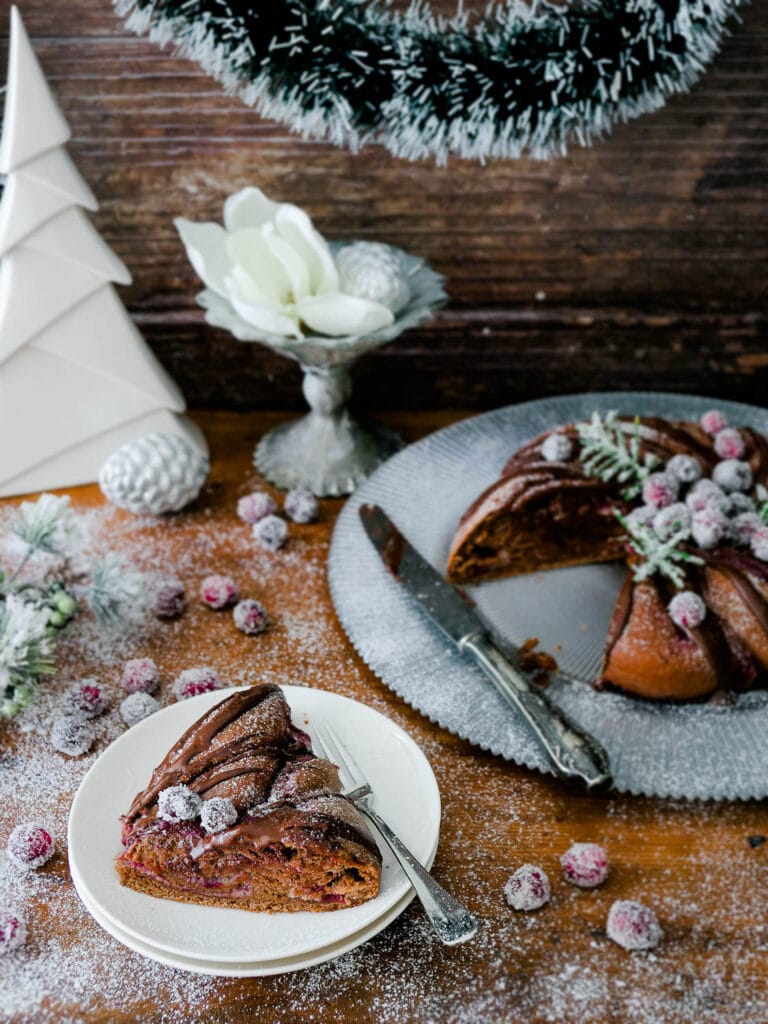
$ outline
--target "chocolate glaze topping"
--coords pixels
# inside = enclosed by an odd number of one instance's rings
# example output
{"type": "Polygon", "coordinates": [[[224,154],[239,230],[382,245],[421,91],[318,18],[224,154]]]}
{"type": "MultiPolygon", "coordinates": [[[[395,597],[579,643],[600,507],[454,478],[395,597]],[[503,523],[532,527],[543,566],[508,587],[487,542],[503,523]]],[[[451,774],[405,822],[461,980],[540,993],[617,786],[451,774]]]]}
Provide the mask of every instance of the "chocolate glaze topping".
{"type": "MultiPolygon", "coordinates": [[[[157,817],[157,798],[162,789],[181,784],[186,785],[202,796],[229,796],[243,817],[234,827],[215,835],[202,838],[198,847],[200,854],[211,847],[228,845],[243,837],[264,842],[284,842],[291,833],[295,838],[299,830],[359,844],[378,856],[378,849],[362,820],[358,828],[354,820],[357,814],[342,816],[301,807],[300,802],[315,794],[297,794],[296,801],[285,797],[268,802],[276,777],[292,765],[313,760],[306,736],[292,726],[289,712],[279,688],[271,684],[262,684],[239,691],[218,704],[186,731],[155,770],[146,789],[137,794],[123,820],[125,845],[144,830],[161,824],[157,817]],[[230,737],[229,742],[217,742],[223,734],[230,737]]],[[[322,775],[335,777],[330,768],[322,775]]]]}
{"type": "Polygon", "coordinates": [[[378,848],[370,835],[362,832],[346,821],[329,815],[313,814],[304,810],[299,810],[286,803],[271,808],[268,813],[248,816],[231,828],[219,833],[205,836],[192,852],[193,859],[197,859],[209,850],[215,848],[229,847],[243,838],[249,839],[249,848],[257,851],[274,844],[289,845],[295,840],[297,832],[314,832],[321,836],[331,833],[336,841],[345,840],[365,847],[374,854],[378,854],[378,848]]]}
{"type": "MultiPolygon", "coordinates": [[[[259,746],[257,735],[250,734],[233,742],[216,747],[211,746],[212,739],[231,723],[262,703],[273,694],[279,694],[278,686],[270,684],[262,684],[234,694],[217,705],[186,731],[154,771],[148,787],[136,796],[125,818],[128,822],[138,817],[146,808],[155,803],[160,790],[179,784],[189,785],[195,778],[221,764],[235,760],[239,755],[254,749],[263,754],[265,749],[259,746]]],[[[299,751],[290,749],[297,742],[291,737],[285,737],[289,741],[284,752],[288,756],[299,751]]],[[[281,752],[274,750],[275,757],[281,752]]],[[[301,752],[307,752],[302,745],[301,752]]]]}

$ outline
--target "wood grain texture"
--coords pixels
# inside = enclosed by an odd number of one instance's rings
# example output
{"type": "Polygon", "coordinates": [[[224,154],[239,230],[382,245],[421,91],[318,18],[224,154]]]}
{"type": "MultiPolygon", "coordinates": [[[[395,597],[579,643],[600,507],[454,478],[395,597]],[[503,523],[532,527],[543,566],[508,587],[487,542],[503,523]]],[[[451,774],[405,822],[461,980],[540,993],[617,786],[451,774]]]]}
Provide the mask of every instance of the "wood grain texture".
{"type": "MultiPolygon", "coordinates": [[[[768,834],[766,802],[711,804],[582,793],[480,751],[430,723],[396,697],[362,664],[334,616],[323,571],[339,501],[323,500],[318,524],[292,529],[290,546],[275,556],[260,556],[242,540],[247,528],[233,515],[237,496],[263,484],[248,467],[252,444],[280,415],[217,413],[198,418],[211,442],[214,467],[202,497],[189,511],[166,521],[144,520],[104,510],[96,487],[72,490],[74,505],[93,507],[118,545],[129,533],[136,548],[182,578],[191,602],[181,621],[156,628],[123,656],[152,655],[161,669],[161,703],[170,701],[170,682],[181,669],[204,661],[233,681],[273,680],[321,686],[375,707],[406,729],[427,754],[437,777],[443,800],[441,840],[434,871],[438,879],[483,919],[478,938],[463,946],[445,949],[432,936],[417,905],[411,907],[381,935],[340,960],[292,975],[245,980],[196,981],[193,976],[152,966],[105,935],[78,904],[67,870],[62,831],[58,855],[29,882],[18,883],[27,900],[30,940],[13,967],[40,987],[24,986],[26,1011],[16,1012],[23,998],[6,984],[0,987],[0,1018],[10,1024],[100,1024],[141,1021],[145,1024],[401,1024],[721,1024],[768,1020],[768,1000],[764,890],[768,845],[751,845],[748,838],[768,834]],[[212,613],[195,600],[199,580],[213,570],[234,574],[243,590],[264,599],[273,622],[269,632],[253,639],[236,633],[227,613],[212,613]],[[605,938],[607,908],[618,898],[641,898],[656,909],[665,932],[664,943],[651,955],[629,954],[605,938]],[[606,885],[593,891],[580,891],[562,880],[559,858],[574,840],[604,843],[613,869],[606,885]],[[534,914],[517,914],[506,905],[502,889],[512,871],[526,861],[541,865],[552,880],[553,902],[534,914]],[[99,969],[119,975],[99,983],[99,969]]],[[[0,725],[0,771],[25,782],[4,804],[0,848],[16,821],[29,816],[34,774],[51,770],[52,782],[41,780],[44,793],[63,776],[56,822],[62,822],[86,765],[50,753],[44,723],[33,718],[31,733],[0,725]]],[[[121,660],[100,661],[93,646],[77,644],[77,629],[66,644],[60,674],[44,686],[56,696],[71,679],[94,674],[105,684],[111,701],[108,722],[116,722],[121,660]]],[[[386,418],[410,440],[454,420],[455,415],[390,415],[386,418]]],[[[99,732],[121,731],[99,719],[99,732]]]]}
{"type": "Polygon", "coordinates": [[[326,145],[304,142],[228,96],[193,64],[126,33],[107,0],[77,0],[66,5],[27,0],[22,11],[37,51],[73,127],[71,150],[101,200],[96,226],[133,271],[134,282],[123,297],[152,345],[196,406],[298,406],[301,402],[295,368],[256,345],[244,345],[207,326],[193,303],[198,284],[171,225],[173,216],[219,219],[223,197],[249,182],[306,207],[327,237],[379,239],[421,254],[449,278],[450,306],[432,323],[362,361],[358,371],[358,400],[368,407],[490,406],[519,398],[611,385],[686,390],[761,401],[766,386],[766,281],[768,277],[768,75],[768,11],[763,4],[748,5],[714,64],[690,94],[673,98],[664,110],[619,128],[599,145],[547,163],[524,160],[475,164],[454,159],[447,168],[395,160],[373,145],[357,157],[326,145]]]}

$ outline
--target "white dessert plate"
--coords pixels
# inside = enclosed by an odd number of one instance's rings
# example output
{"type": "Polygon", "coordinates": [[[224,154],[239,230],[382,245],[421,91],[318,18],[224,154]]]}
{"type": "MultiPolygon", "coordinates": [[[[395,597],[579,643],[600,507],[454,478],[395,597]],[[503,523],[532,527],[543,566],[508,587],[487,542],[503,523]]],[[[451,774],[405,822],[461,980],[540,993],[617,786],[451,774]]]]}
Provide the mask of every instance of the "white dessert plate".
{"type": "MultiPolygon", "coordinates": [[[[145,787],[155,766],[188,727],[232,691],[217,691],[166,707],[132,728],[106,749],[84,778],[72,804],[69,822],[69,856],[74,882],[85,902],[124,934],[158,950],[186,958],[237,964],[298,958],[343,942],[365,931],[361,941],[370,936],[368,930],[400,903],[411,887],[384,844],[380,895],[360,906],[331,912],[260,913],[195,905],[155,898],[120,885],[113,861],[121,851],[119,815],[126,811],[136,793],[145,787]]],[[[422,862],[434,856],[439,835],[440,799],[437,784],[427,759],[410,737],[392,721],[361,703],[321,690],[286,685],[282,687],[296,724],[310,732],[321,721],[331,725],[370,779],[376,807],[422,862]]]]}
{"type": "MultiPolygon", "coordinates": [[[[750,426],[768,435],[768,411],[751,406],[684,395],[641,393],[569,395],[510,406],[459,422],[404,449],[378,468],[349,499],[337,520],[329,556],[329,585],[339,619],[361,657],[391,689],[437,724],[489,751],[529,767],[548,772],[550,763],[533,737],[481,673],[422,612],[386,570],[359,522],[359,505],[368,502],[380,504],[412,544],[439,571],[444,574],[452,538],[463,512],[498,476],[509,456],[522,444],[556,425],[588,419],[594,410],[697,420],[706,409],[721,408],[732,426],[750,426]]],[[[768,796],[768,689],[758,689],[738,696],[731,705],[645,701],[610,691],[596,692],[590,684],[599,671],[608,626],[626,570],[618,564],[577,567],[504,579],[466,589],[500,644],[512,647],[534,636],[561,666],[547,691],[554,701],[602,743],[609,754],[615,788],[631,793],[692,798],[762,798],[768,796]]]]}
{"type": "MultiPolygon", "coordinates": [[[[395,920],[412,901],[415,895],[412,888],[388,911],[365,928],[340,942],[306,954],[275,960],[236,963],[232,962],[190,958],[168,952],[144,942],[125,932],[98,911],[83,894],[85,887],[76,872],[72,871],[72,877],[81,900],[86,909],[100,926],[122,944],[143,956],[168,966],[194,973],[226,977],[254,977],[288,973],[314,966],[336,958],[353,949],[372,938],[395,920]]],[[[425,863],[429,868],[434,858],[434,852],[425,863]]]]}

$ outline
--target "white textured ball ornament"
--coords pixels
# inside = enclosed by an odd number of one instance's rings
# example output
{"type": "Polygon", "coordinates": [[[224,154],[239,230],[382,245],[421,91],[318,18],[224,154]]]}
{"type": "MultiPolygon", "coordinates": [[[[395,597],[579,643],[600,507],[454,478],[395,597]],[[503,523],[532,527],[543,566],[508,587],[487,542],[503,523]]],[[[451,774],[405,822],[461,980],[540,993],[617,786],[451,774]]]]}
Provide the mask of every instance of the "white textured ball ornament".
{"type": "Polygon", "coordinates": [[[160,514],[178,511],[194,500],[200,491],[209,471],[209,463],[205,453],[184,438],[171,433],[152,433],[139,438],[121,447],[104,462],[99,473],[99,484],[104,495],[117,506],[137,514],[160,514]]]}
{"type": "Polygon", "coordinates": [[[380,303],[396,314],[406,306],[410,298],[410,289],[401,259],[397,252],[385,244],[370,242],[357,242],[341,248],[336,257],[336,264],[339,274],[341,292],[380,303]]]}

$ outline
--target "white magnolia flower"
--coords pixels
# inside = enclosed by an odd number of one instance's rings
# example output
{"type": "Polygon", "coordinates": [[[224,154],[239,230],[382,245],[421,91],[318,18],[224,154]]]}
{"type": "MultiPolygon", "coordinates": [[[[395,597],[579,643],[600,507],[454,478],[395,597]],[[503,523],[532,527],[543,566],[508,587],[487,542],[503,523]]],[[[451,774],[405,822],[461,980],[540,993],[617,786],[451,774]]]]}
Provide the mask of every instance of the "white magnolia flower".
{"type": "Polygon", "coordinates": [[[393,324],[393,312],[382,303],[340,291],[338,271],[329,247],[304,211],[293,205],[272,202],[258,188],[248,187],[229,197],[224,205],[224,226],[212,222],[196,223],[183,218],[176,219],[175,224],[194,269],[209,289],[229,302],[240,318],[265,334],[303,338],[303,326],[318,334],[336,337],[370,333],[393,324]]]}

